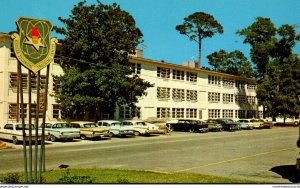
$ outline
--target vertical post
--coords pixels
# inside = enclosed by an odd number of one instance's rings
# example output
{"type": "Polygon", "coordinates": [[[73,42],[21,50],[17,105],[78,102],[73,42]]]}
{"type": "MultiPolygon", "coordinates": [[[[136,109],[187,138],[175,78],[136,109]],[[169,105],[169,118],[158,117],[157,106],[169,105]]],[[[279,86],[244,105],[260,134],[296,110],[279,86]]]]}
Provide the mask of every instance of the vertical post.
{"type": "Polygon", "coordinates": [[[35,128],[35,148],[34,165],[34,177],[36,178],[34,178],[37,184],[37,171],[38,155],[38,136],[39,120],[39,101],[40,85],[40,71],[38,71],[37,80],[37,88],[36,111],[35,128]]]}
{"type": "MultiPolygon", "coordinates": [[[[24,170],[24,178],[26,183],[28,183],[27,165],[27,155],[26,148],[25,131],[25,125],[24,112],[23,89],[22,82],[20,82],[20,91],[21,107],[22,124],[23,143],[23,154],[24,170]]],[[[21,74],[22,76],[21,66],[20,62],[18,60],[18,76],[20,80],[21,74]]]]}
{"type": "Polygon", "coordinates": [[[42,177],[42,171],[45,172],[45,123],[47,107],[48,102],[47,104],[48,89],[49,77],[50,65],[47,65],[46,79],[45,90],[44,103],[43,112],[42,129],[42,134],[40,158],[40,166],[39,172],[40,170],[39,179],[40,181],[42,177]]]}
{"type": "Polygon", "coordinates": [[[32,125],[31,127],[32,123],[32,115],[31,106],[32,108],[31,95],[32,90],[31,83],[31,79],[32,79],[31,75],[31,71],[29,69],[28,72],[28,76],[29,80],[28,85],[29,83],[28,88],[28,97],[29,113],[29,175],[28,179],[29,177],[29,182],[32,182],[32,125]]]}
{"type": "MultiPolygon", "coordinates": [[[[19,75],[19,71],[18,69],[17,80],[17,106],[16,113],[17,117],[16,118],[17,122],[19,122],[20,112],[20,100],[19,102],[20,98],[20,82],[19,75]]],[[[21,78],[22,80],[22,76],[21,74],[21,78]]]]}

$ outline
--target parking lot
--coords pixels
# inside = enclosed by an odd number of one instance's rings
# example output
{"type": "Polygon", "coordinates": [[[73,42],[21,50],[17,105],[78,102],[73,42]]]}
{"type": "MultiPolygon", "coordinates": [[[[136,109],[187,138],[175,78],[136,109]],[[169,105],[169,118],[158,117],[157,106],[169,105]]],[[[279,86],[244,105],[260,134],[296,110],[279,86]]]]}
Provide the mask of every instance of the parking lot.
{"type": "MultiPolygon", "coordinates": [[[[46,161],[47,169],[52,169],[57,168],[61,164],[67,164],[72,168],[85,168],[89,167],[110,168],[116,168],[142,170],[147,170],[166,173],[187,172],[216,175],[256,180],[264,182],[281,183],[289,183],[295,181],[291,175],[299,150],[296,146],[296,141],[298,137],[298,128],[291,127],[287,128],[276,127],[271,129],[243,130],[245,131],[225,132],[192,133],[178,132],[172,132],[166,135],[143,136],[122,138],[115,138],[95,141],[87,140],[75,140],[71,142],[51,142],[47,141],[46,150],[46,161]]],[[[9,171],[9,169],[22,170],[22,145],[12,146],[16,149],[0,150],[0,160],[6,162],[1,164],[1,172],[9,171]]]]}

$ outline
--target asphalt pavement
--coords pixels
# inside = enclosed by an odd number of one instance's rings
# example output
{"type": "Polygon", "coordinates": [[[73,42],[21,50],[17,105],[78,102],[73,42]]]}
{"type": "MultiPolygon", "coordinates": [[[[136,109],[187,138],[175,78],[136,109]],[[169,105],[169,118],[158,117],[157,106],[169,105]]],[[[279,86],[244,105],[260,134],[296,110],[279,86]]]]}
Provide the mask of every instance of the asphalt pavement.
{"type": "MultiPolygon", "coordinates": [[[[232,132],[187,133],[183,132],[172,132],[166,135],[143,136],[123,138],[115,138],[95,141],[87,140],[75,140],[72,142],[47,142],[46,147],[46,169],[56,169],[62,164],[68,165],[72,168],[87,168],[91,167],[145,170],[166,173],[186,172],[215,175],[227,177],[239,178],[271,183],[293,183],[297,182],[294,176],[295,165],[299,150],[296,146],[296,141],[298,137],[298,128],[277,128],[257,130],[247,130],[232,132]]],[[[0,150],[0,172],[19,171],[23,171],[22,144],[9,149],[4,149],[0,150]]]]}

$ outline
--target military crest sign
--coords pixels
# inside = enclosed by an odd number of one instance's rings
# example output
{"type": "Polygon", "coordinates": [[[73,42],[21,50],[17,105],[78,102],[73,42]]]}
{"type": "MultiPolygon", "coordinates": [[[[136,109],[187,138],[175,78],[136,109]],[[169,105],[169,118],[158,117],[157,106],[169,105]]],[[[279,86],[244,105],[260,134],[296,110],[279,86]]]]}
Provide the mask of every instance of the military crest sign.
{"type": "Polygon", "coordinates": [[[40,70],[44,68],[53,61],[55,55],[57,40],[56,38],[50,38],[50,33],[53,27],[50,21],[24,17],[20,17],[17,21],[17,23],[19,33],[13,33],[11,37],[13,40],[13,48],[17,58],[21,64],[29,69],[36,74],[40,70]]]}

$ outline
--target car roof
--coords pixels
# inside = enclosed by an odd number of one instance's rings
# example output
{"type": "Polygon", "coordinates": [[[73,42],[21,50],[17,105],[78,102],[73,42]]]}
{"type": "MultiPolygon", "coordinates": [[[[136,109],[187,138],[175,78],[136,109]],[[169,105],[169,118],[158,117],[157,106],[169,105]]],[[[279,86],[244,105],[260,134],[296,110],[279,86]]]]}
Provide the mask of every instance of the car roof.
{"type": "Polygon", "coordinates": [[[61,121],[46,121],[48,122],[44,122],[50,124],[63,123],[67,123],[69,122],[61,121]]]}
{"type": "Polygon", "coordinates": [[[69,122],[71,123],[84,124],[95,124],[95,122],[87,121],[72,121],[74,122],[69,122]]]}
{"type": "Polygon", "coordinates": [[[101,120],[97,121],[97,123],[100,122],[115,123],[122,123],[120,121],[114,120],[101,120]]]}
{"type": "Polygon", "coordinates": [[[140,120],[125,120],[122,122],[144,122],[146,121],[140,120]]]}

